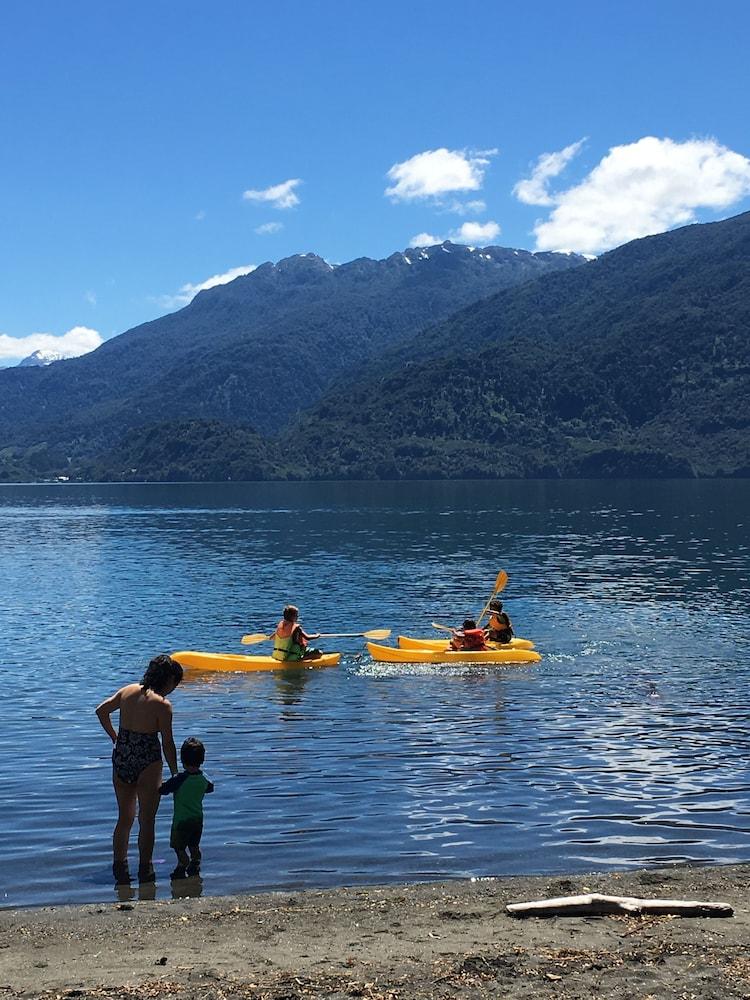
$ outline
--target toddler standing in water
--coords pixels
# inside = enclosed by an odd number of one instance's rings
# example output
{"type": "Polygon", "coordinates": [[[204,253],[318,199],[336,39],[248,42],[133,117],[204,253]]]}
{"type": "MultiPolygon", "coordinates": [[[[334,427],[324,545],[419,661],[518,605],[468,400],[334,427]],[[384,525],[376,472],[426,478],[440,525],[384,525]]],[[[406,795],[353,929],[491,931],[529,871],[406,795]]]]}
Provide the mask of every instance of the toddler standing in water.
{"type": "Polygon", "coordinates": [[[203,742],[192,736],[181,745],[180,757],[184,770],[160,786],[160,795],[174,794],[174,812],[169,845],[176,851],[178,863],[170,878],[179,879],[199,874],[201,855],[200,846],[203,824],[203,811],[202,804],[204,795],[214,791],[214,786],[200,770],[206,756],[203,742]]]}

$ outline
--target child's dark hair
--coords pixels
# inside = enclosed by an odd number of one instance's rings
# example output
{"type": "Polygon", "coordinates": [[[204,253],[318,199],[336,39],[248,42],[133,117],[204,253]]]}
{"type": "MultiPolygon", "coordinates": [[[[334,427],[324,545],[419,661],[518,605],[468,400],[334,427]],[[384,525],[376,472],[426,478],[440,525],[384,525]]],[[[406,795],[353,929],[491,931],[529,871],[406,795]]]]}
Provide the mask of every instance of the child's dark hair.
{"type": "Polygon", "coordinates": [[[152,690],[158,693],[163,693],[173,682],[175,687],[183,680],[183,668],[179,663],[166,654],[159,654],[150,661],[141,681],[141,685],[144,690],[152,690]]]}
{"type": "Polygon", "coordinates": [[[195,766],[200,767],[203,763],[205,759],[205,748],[203,743],[198,739],[194,737],[189,737],[183,743],[180,750],[180,757],[182,764],[186,767],[195,766]]]}
{"type": "Polygon", "coordinates": [[[476,620],[471,619],[466,619],[463,623],[462,630],[473,630],[477,628],[476,620]]]}

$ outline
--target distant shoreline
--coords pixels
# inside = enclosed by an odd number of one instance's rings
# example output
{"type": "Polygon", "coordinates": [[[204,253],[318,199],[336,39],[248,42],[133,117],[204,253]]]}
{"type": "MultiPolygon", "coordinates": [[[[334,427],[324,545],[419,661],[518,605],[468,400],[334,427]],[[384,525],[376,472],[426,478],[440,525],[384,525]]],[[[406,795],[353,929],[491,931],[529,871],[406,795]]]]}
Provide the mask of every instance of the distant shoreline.
{"type": "Polygon", "coordinates": [[[0,480],[0,486],[58,486],[62,487],[81,486],[104,486],[109,487],[132,486],[206,486],[273,485],[296,486],[323,485],[399,485],[436,484],[449,485],[468,484],[487,485],[532,483],[615,483],[620,482],[679,483],[748,482],[750,475],[737,475],[640,477],[627,476],[595,477],[552,477],[444,478],[373,478],[369,479],[341,478],[270,479],[182,480],[158,480],[154,479],[134,480],[76,480],[72,479],[26,480],[0,480]]]}
{"type": "Polygon", "coordinates": [[[356,996],[370,1000],[460,996],[518,998],[595,996],[617,998],[641,996],[746,997],[750,988],[750,912],[750,865],[719,867],[687,867],[593,875],[513,877],[381,887],[377,886],[129,903],[0,910],[0,994],[20,998],[67,996],[136,1000],[169,995],[185,1000],[232,1000],[356,996]],[[736,910],[733,918],[656,917],[565,917],[519,920],[505,913],[507,902],[579,893],[588,890],[613,894],[729,902],[736,910]]]}

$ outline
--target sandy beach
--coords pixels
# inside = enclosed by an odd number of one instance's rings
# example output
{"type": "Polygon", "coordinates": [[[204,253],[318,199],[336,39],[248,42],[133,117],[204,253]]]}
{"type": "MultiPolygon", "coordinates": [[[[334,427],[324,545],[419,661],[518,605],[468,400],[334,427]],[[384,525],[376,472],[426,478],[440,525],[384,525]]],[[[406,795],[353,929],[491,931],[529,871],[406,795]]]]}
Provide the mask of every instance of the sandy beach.
{"type": "Polygon", "coordinates": [[[750,866],[713,868],[683,868],[590,876],[507,878],[416,885],[95,904],[80,906],[0,911],[0,997],[135,1000],[168,997],[178,1000],[292,1000],[309,997],[362,997],[368,1000],[433,997],[574,998],[750,998],[750,921],[747,908],[750,866]],[[734,917],[614,916],[519,919],[505,913],[506,903],[590,891],[613,894],[730,902],[734,917]]]}

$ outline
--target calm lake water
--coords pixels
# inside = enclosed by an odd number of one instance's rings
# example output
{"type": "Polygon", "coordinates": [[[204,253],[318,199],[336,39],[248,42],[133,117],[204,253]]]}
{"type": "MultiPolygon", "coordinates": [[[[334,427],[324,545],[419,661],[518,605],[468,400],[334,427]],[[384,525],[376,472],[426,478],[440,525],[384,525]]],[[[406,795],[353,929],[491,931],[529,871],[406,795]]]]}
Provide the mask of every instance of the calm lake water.
{"type": "MultiPolygon", "coordinates": [[[[0,733],[0,905],[112,900],[110,843],[114,817],[109,741],[92,713],[98,701],[137,678],[156,652],[195,649],[241,652],[240,634],[272,629],[285,602],[297,602],[309,630],[356,631],[378,627],[432,636],[431,619],[456,622],[481,608],[501,567],[511,575],[504,597],[518,634],[534,639],[544,658],[540,665],[511,668],[377,665],[358,640],[328,640],[345,653],[340,668],[304,672],[202,675],[174,693],[176,739],[197,734],[207,745],[206,771],[217,787],[206,801],[203,879],[181,891],[208,894],[519,873],[562,873],[681,863],[717,864],[750,861],[750,683],[750,482],[523,482],[438,484],[271,484],[0,487],[0,656],[5,700],[0,733]]],[[[157,898],[170,896],[169,801],[157,817],[157,898]]]]}

